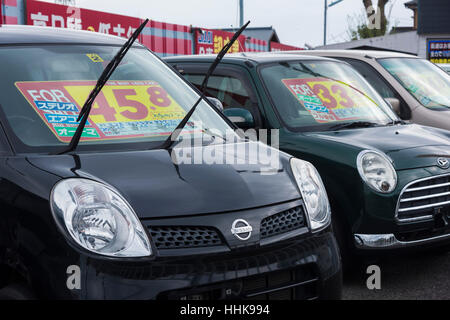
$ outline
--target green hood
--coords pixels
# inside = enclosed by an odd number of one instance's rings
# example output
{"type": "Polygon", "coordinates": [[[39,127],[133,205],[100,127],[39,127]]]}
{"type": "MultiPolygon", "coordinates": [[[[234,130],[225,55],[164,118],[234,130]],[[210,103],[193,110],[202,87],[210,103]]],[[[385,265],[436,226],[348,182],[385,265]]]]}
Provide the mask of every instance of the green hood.
{"type": "Polygon", "coordinates": [[[438,157],[445,157],[450,158],[450,132],[443,130],[411,124],[407,125],[390,126],[366,128],[324,132],[306,133],[305,135],[310,138],[315,138],[315,144],[321,144],[331,150],[341,149],[341,152],[349,152],[349,156],[363,150],[370,149],[383,152],[389,156],[394,162],[394,166],[396,170],[400,170],[431,166],[435,166],[438,157]]]}

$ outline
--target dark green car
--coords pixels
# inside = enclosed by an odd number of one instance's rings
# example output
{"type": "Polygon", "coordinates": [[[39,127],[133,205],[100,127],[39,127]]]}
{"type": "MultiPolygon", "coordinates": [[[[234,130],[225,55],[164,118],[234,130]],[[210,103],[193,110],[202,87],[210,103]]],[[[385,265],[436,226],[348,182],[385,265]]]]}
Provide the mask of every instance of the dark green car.
{"type": "MultiPolygon", "coordinates": [[[[209,81],[207,95],[218,99],[222,102],[225,114],[240,128],[279,129],[279,146],[281,150],[312,163],[317,167],[324,181],[331,203],[336,234],[343,248],[367,250],[424,246],[428,244],[441,245],[450,243],[450,132],[443,130],[402,122],[392,111],[390,107],[350,65],[344,62],[325,58],[276,54],[241,54],[226,56],[209,81]]],[[[170,57],[165,60],[197,87],[201,85],[205,72],[215,57],[209,56],[170,57]]]]}

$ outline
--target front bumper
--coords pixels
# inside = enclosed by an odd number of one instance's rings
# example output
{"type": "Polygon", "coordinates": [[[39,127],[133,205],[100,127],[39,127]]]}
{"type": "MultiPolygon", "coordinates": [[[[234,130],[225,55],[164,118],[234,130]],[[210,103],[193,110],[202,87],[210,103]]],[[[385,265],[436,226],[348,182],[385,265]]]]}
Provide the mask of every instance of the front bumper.
{"type": "Polygon", "coordinates": [[[158,259],[148,263],[122,263],[94,260],[90,258],[85,259],[84,264],[80,269],[85,270],[81,290],[72,292],[72,298],[77,299],[183,299],[189,300],[210,299],[340,299],[342,283],[339,253],[333,234],[328,230],[312,236],[295,238],[267,246],[248,248],[220,254],[212,254],[178,258],[174,257],[158,259]]]}
{"type": "Polygon", "coordinates": [[[448,241],[450,244],[450,234],[444,234],[428,238],[418,240],[404,241],[398,240],[394,234],[354,234],[354,243],[357,249],[396,249],[412,247],[423,245],[432,245],[437,243],[441,244],[443,242],[448,241]]]}
{"type": "Polygon", "coordinates": [[[353,228],[352,237],[354,247],[359,250],[373,250],[415,248],[444,245],[450,242],[450,204],[448,200],[450,196],[450,171],[432,167],[398,171],[399,185],[392,195],[380,195],[367,191],[365,199],[364,213],[358,221],[358,226],[353,228]]]}

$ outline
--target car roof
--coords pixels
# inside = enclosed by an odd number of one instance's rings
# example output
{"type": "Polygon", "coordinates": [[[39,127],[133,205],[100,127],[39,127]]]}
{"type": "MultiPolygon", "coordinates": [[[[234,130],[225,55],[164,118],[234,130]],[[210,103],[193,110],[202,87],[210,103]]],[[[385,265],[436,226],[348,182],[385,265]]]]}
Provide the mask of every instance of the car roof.
{"type": "Polygon", "coordinates": [[[402,53],[389,51],[377,50],[356,50],[350,49],[348,50],[315,50],[297,51],[299,50],[291,51],[287,51],[287,53],[292,54],[305,54],[323,56],[343,57],[354,58],[368,58],[366,57],[375,58],[419,58],[413,55],[402,53]]]}
{"type": "Polygon", "coordinates": [[[45,27],[14,25],[0,25],[0,44],[4,45],[25,44],[59,44],[61,43],[88,44],[123,45],[127,39],[120,38],[115,36],[88,31],[75,30],[59,28],[45,27]]]}
{"type": "MultiPolygon", "coordinates": [[[[323,57],[311,56],[288,54],[283,54],[272,52],[263,52],[259,53],[234,53],[225,55],[222,61],[225,62],[242,62],[249,61],[253,62],[257,64],[268,63],[283,61],[313,60],[336,61],[336,60],[328,58],[323,57]]],[[[210,54],[205,54],[203,55],[192,55],[178,56],[168,57],[164,58],[165,61],[170,62],[188,61],[195,62],[212,62],[216,57],[216,55],[210,54]]]]}

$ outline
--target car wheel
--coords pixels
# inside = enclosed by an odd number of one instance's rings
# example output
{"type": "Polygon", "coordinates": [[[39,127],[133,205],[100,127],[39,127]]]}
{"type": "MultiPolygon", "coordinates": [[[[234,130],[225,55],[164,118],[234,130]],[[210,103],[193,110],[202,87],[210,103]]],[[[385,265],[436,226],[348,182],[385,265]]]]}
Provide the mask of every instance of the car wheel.
{"type": "Polygon", "coordinates": [[[350,239],[349,234],[344,227],[337,217],[333,217],[332,220],[333,231],[338,244],[341,256],[342,262],[342,267],[344,274],[358,270],[362,264],[362,259],[354,253],[354,246],[350,243],[350,239]]]}
{"type": "Polygon", "coordinates": [[[26,285],[22,284],[12,284],[0,289],[0,300],[31,300],[35,299],[35,297],[30,289],[26,285]]]}

